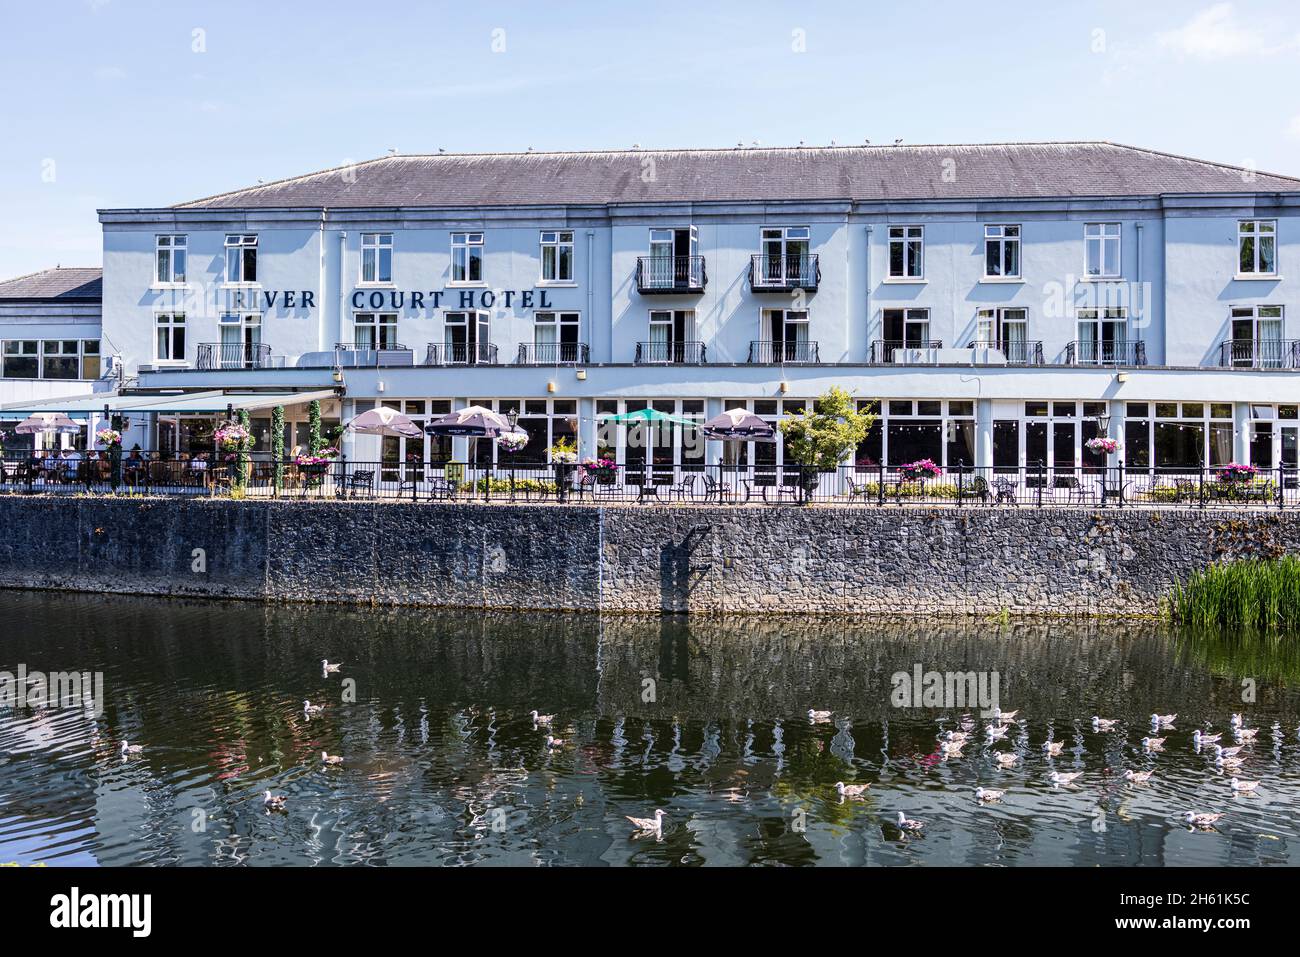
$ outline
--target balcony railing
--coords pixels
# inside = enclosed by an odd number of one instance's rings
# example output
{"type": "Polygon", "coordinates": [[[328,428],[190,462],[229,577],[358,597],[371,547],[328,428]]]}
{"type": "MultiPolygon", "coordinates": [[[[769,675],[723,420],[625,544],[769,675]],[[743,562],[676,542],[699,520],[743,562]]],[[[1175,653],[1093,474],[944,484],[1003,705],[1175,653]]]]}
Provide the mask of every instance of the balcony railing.
{"type": "Polygon", "coordinates": [[[707,283],[705,256],[648,256],[638,257],[636,275],[637,287],[640,294],[683,294],[702,293],[707,283]]]}
{"type": "Polygon", "coordinates": [[[425,366],[452,365],[494,365],[499,364],[499,350],[495,344],[483,342],[477,343],[428,343],[425,362],[425,366]]]}
{"type": "Polygon", "coordinates": [[[385,343],[377,346],[364,343],[344,342],[335,344],[335,366],[356,368],[375,367],[410,366],[414,365],[414,351],[407,346],[394,342],[385,343]]]}
{"type": "Polygon", "coordinates": [[[1125,341],[1101,342],[1094,340],[1081,340],[1069,343],[1066,347],[1064,361],[1068,365],[1094,365],[1139,366],[1146,365],[1147,361],[1144,341],[1125,341]]]}
{"type": "Polygon", "coordinates": [[[1020,341],[986,342],[976,340],[968,343],[966,348],[973,349],[994,349],[1000,351],[1005,357],[1008,364],[1021,365],[1044,365],[1044,350],[1042,341],[1020,341]]]}
{"type": "Polygon", "coordinates": [[[750,343],[747,362],[754,364],[817,363],[819,359],[818,341],[755,340],[750,343]]]}
{"type": "Polygon", "coordinates": [[[815,253],[804,256],[776,256],[760,254],[752,256],[749,272],[749,279],[752,291],[791,291],[795,290],[816,291],[820,282],[819,256],[815,253]]]}
{"type": "Polygon", "coordinates": [[[873,364],[884,364],[894,362],[894,352],[901,349],[912,350],[926,350],[943,348],[943,342],[939,340],[892,340],[878,339],[871,342],[869,357],[869,362],[873,364]]]}
{"type": "Polygon", "coordinates": [[[1219,367],[1250,368],[1300,368],[1300,340],[1279,340],[1226,340],[1220,343],[1219,352],[1219,367]]]}
{"type": "Polygon", "coordinates": [[[664,342],[638,342],[634,359],[637,364],[661,363],[666,364],[703,364],[706,360],[705,343],[692,341],[668,341],[664,342]]]}
{"type": "Polygon", "coordinates": [[[517,360],[518,364],[537,365],[584,364],[589,363],[589,349],[587,343],[519,343],[517,360]]]}
{"type": "Polygon", "coordinates": [[[196,368],[200,370],[235,369],[257,369],[266,368],[270,366],[271,346],[263,343],[199,343],[196,359],[196,368]]]}

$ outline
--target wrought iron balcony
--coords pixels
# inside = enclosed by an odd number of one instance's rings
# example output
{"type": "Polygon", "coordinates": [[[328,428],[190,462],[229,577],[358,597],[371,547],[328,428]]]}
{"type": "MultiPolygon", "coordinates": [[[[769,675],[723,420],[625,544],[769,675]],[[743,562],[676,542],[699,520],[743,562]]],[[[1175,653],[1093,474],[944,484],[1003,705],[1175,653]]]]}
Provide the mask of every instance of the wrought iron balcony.
{"type": "Polygon", "coordinates": [[[706,360],[705,343],[692,341],[663,341],[659,342],[638,342],[634,359],[637,364],[703,364],[706,360]]]}
{"type": "Polygon", "coordinates": [[[943,340],[894,340],[879,339],[871,341],[869,360],[870,364],[885,364],[894,362],[894,350],[922,350],[939,349],[943,347],[943,340]]]}
{"type": "Polygon", "coordinates": [[[1219,344],[1219,366],[1235,368],[1300,368],[1300,340],[1225,340],[1219,344]]]}
{"type": "Polygon", "coordinates": [[[1080,340],[1069,343],[1066,347],[1064,363],[1068,365],[1091,365],[1142,366],[1147,364],[1145,344],[1142,340],[1108,342],[1092,340],[1080,340]]]}
{"type": "Polygon", "coordinates": [[[519,343],[517,363],[529,365],[547,365],[584,364],[589,362],[589,349],[587,343],[519,343]]]}
{"type": "Polygon", "coordinates": [[[766,340],[755,340],[750,343],[747,362],[754,364],[819,363],[819,354],[818,341],[766,340]]]}
{"type": "Polygon", "coordinates": [[[986,342],[975,340],[968,343],[966,348],[973,349],[980,348],[997,350],[1003,353],[1008,364],[1019,365],[1044,365],[1044,353],[1042,341],[1018,341],[986,342]]]}
{"type": "Polygon", "coordinates": [[[658,294],[689,294],[702,293],[707,283],[705,256],[648,256],[638,257],[636,275],[638,291],[643,295],[658,294]]]}
{"type": "Polygon", "coordinates": [[[270,367],[271,346],[263,343],[199,343],[195,367],[200,370],[235,369],[258,369],[270,367]]]}
{"type": "Polygon", "coordinates": [[[473,343],[429,343],[427,347],[425,366],[445,365],[499,365],[499,351],[495,344],[484,342],[473,343]]]}
{"type": "Polygon", "coordinates": [[[752,256],[749,272],[750,289],[755,292],[787,292],[797,290],[816,291],[820,282],[819,254],[811,254],[804,256],[775,256],[759,254],[752,256]]]}

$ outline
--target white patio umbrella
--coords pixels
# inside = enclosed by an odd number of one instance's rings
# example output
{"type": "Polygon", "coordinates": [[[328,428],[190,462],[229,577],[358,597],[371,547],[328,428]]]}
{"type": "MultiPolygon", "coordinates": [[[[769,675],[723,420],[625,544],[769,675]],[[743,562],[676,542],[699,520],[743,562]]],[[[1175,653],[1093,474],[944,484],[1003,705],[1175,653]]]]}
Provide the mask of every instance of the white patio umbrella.
{"type": "Polygon", "coordinates": [[[480,437],[494,438],[503,432],[514,431],[506,417],[482,406],[472,406],[444,415],[426,425],[425,431],[434,435],[480,437]]]}
{"type": "Polygon", "coordinates": [[[83,431],[84,426],[74,421],[64,413],[56,412],[35,413],[15,426],[15,432],[19,434],[77,434],[83,431]]]}
{"type": "Polygon", "coordinates": [[[724,412],[704,423],[699,429],[707,439],[776,442],[776,433],[772,425],[751,412],[741,408],[735,408],[724,412]]]}
{"type": "Polygon", "coordinates": [[[379,407],[363,413],[347,423],[346,428],[356,433],[386,436],[404,436],[410,438],[423,436],[423,431],[414,421],[404,414],[394,409],[386,407],[379,407]]]}

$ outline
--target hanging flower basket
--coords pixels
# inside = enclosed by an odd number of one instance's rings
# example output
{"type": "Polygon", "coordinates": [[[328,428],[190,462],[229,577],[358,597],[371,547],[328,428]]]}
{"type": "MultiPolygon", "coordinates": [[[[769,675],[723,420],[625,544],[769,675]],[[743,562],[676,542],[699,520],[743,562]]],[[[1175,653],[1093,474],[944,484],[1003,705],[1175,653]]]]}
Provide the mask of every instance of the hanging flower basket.
{"type": "Polygon", "coordinates": [[[1226,483],[1244,483],[1252,481],[1258,474],[1258,468],[1252,465],[1234,463],[1230,463],[1219,472],[1219,481],[1226,483]]]}
{"type": "Polygon", "coordinates": [[[1105,437],[1095,437],[1087,441],[1085,445],[1091,452],[1102,454],[1115,454],[1120,450],[1121,446],[1117,440],[1105,437]]]}
{"type": "Polygon", "coordinates": [[[110,428],[104,428],[96,431],[96,437],[99,443],[108,447],[121,447],[122,437],[120,431],[110,428]]]}
{"type": "Polygon", "coordinates": [[[930,459],[926,458],[901,465],[900,472],[904,480],[911,481],[942,477],[943,469],[930,459]]]}
{"type": "Polygon", "coordinates": [[[582,461],[582,468],[585,474],[591,475],[597,484],[612,484],[615,479],[617,467],[616,462],[609,458],[595,458],[582,461]]]}
{"type": "Polygon", "coordinates": [[[237,452],[243,450],[251,437],[248,429],[237,423],[230,423],[216,430],[213,435],[214,441],[220,450],[228,452],[237,452]]]}
{"type": "Polygon", "coordinates": [[[520,451],[528,445],[530,437],[527,432],[521,430],[500,433],[497,438],[497,446],[504,451],[512,454],[520,451]]]}

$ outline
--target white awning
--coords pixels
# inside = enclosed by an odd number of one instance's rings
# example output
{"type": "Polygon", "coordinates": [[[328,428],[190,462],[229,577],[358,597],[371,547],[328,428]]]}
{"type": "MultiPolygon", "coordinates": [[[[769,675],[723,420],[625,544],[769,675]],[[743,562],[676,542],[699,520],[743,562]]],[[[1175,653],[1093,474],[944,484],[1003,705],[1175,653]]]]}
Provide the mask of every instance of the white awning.
{"type": "Polygon", "coordinates": [[[84,418],[92,414],[102,414],[106,407],[110,413],[121,414],[133,413],[178,414],[219,414],[231,410],[255,411],[337,398],[337,391],[330,389],[306,392],[228,392],[217,390],[194,393],[145,393],[127,394],[109,393],[88,397],[83,395],[61,399],[53,398],[0,406],[0,416],[8,418],[22,418],[41,412],[62,412],[72,417],[84,418]]]}

